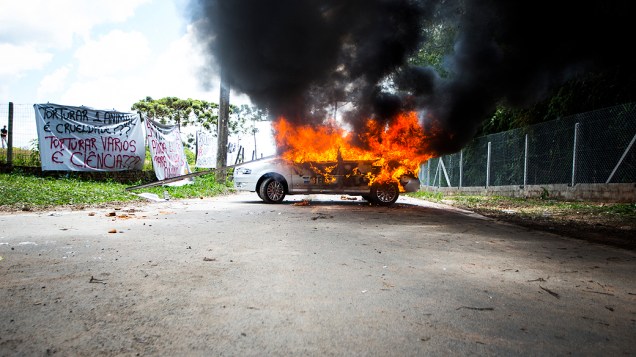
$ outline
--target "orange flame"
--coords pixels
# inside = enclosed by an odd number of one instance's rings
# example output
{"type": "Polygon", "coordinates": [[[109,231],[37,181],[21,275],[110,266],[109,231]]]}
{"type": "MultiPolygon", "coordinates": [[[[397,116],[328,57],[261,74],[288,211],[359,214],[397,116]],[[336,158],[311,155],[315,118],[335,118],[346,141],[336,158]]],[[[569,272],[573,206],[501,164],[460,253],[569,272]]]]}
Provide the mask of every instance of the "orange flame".
{"type": "Polygon", "coordinates": [[[377,121],[373,119],[368,119],[363,132],[356,134],[347,131],[333,123],[323,124],[319,126],[299,125],[294,125],[281,116],[274,124],[275,136],[280,155],[285,160],[296,163],[317,162],[334,162],[340,159],[348,161],[365,160],[374,161],[373,165],[381,167],[380,173],[371,179],[371,183],[397,181],[405,174],[417,175],[420,163],[429,159],[434,154],[425,152],[427,136],[420,124],[416,112],[407,112],[399,115],[387,125],[383,126],[377,121]],[[355,140],[362,145],[354,145],[355,140]]]}

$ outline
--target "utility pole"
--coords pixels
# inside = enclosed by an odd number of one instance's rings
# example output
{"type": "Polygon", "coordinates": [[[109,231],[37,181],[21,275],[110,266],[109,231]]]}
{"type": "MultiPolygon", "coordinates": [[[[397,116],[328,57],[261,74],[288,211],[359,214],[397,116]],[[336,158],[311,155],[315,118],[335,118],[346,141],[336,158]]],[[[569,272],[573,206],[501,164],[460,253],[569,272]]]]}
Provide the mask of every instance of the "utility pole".
{"type": "Polygon", "coordinates": [[[219,110],[217,134],[218,132],[217,145],[217,163],[216,180],[219,184],[225,182],[227,178],[227,173],[226,169],[227,163],[228,129],[229,116],[230,84],[222,67],[221,69],[219,110]]]}

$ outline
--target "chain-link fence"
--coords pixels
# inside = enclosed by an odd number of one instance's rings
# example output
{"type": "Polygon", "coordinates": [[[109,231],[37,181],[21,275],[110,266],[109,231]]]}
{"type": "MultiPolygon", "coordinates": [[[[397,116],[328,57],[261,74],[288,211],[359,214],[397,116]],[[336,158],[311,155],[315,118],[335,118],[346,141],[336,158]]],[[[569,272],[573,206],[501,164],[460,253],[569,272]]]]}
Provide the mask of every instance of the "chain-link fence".
{"type": "Polygon", "coordinates": [[[37,140],[37,134],[35,118],[35,112],[32,104],[18,104],[0,103],[0,128],[6,126],[9,132],[6,140],[2,139],[2,145],[0,148],[0,163],[5,164],[11,159],[12,164],[18,166],[40,166],[40,161],[37,140]],[[9,150],[9,144],[11,144],[11,150],[9,150]],[[11,108],[12,115],[9,114],[11,108]]]}
{"type": "MultiPolygon", "coordinates": [[[[516,185],[523,186],[532,185],[591,183],[632,183],[636,181],[636,102],[572,116],[523,128],[476,138],[460,152],[432,159],[423,164],[420,173],[421,182],[427,186],[450,187],[482,187],[516,185]]],[[[10,131],[9,135],[12,142],[12,164],[18,166],[40,166],[34,108],[32,104],[13,104],[12,120],[9,124],[9,103],[0,104],[0,128],[6,125],[10,131]]],[[[9,154],[8,143],[3,141],[0,151],[0,163],[7,163],[9,154]]]]}
{"type": "Polygon", "coordinates": [[[422,183],[427,186],[448,187],[483,187],[516,185],[520,186],[533,185],[566,184],[573,186],[578,183],[636,183],[636,102],[614,107],[576,115],[523,128],[476,138],[460,152],[432,159],[423,164],[420,176],[422,183]]]}

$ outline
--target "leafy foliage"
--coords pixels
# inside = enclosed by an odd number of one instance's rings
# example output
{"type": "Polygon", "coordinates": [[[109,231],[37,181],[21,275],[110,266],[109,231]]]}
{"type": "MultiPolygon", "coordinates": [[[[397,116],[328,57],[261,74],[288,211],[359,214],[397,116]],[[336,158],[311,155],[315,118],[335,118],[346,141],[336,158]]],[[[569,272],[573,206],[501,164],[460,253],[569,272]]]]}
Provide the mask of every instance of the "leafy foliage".
{"type": "Polygon", "coordinates": [[[411,65],[432,67],[441,77],[445,77],[450,74],[444,65],[444,59],[447,54],[452,53],[454,44],[454,40],[457,30],[452,23],[440,23],[436,23],[422,29],[423,35],[426,40],[415,55],[408,60],[411,65]]]}
{"type": "Polygon", "coordinates": [[[215,130],[218,120],[218,104],[201,100],[191,99],[180,99],[176,97],[167,97],[156,100],[150,97],[146,98],[134,103],[131,109],[142,113],[146,117],[157,121],[163,124],[176,124],[180,126],[186,126],[196,124],[210,131],[215,130]]]}
{"type": "MultiPolygon", "coordinates": [[[[176,124],[180,126],[200,126],[208,131],[216,133],[218,123],[219,107],[217,103],[208,102],[203,100],[189,99],[180,99],[176,97],[167,97],[159,99],[153,99],[151,96],[134,103],[131,109],[135,111],[140,112],[146,117],[164,124],[176,124]]],[[[230,105],[230,119],[228,125],[230,134],[245,133],[254,134],[256,129],[255,122],[267,120],[267,113],[263,110],[246,104],[238,106],[230,105]]],[[[189,138],[188,141],[193,142],[195,138],[189,138]]]]}
{"type": "Polygon", "coordinates": [[[254,144],[254,153],[257,157],[257,145],[256,134],[258,131],[257,122],[268,121],[269,117],[267,112],[259,108],[246,105],[242,105],[234,110],[231,117],[235,118],[230,123],[230,130],[233,134],[237,134],[241,133],[253,136],[254,144]]]}
{"type": "MultiPolygon", "coordinates": [[[[517,107],[504,102],[500,103],[491,117],[484,121],[477,136],[481,136],[527,126],[581,113],[606,108],[625,103],[636,102],[636,73],[630,68],[617,66],[581,73],[571,78],[547,92],[542,100],[525,107],[517,107]]],[[[459,14],[465,13],[464,1],[457,1],[454,5],[441,7],[439,11],[447,11],[433,15],[430,22],[426,23],[422,29],[424,40],[420,48],[409,61],[410,65],[433,67],[442,78],[452,76],[451,70],[445,66],[445,56],[453,54],[456,37],[460,30],[455,22],[444,20],[450,11],[459,14]]]]}

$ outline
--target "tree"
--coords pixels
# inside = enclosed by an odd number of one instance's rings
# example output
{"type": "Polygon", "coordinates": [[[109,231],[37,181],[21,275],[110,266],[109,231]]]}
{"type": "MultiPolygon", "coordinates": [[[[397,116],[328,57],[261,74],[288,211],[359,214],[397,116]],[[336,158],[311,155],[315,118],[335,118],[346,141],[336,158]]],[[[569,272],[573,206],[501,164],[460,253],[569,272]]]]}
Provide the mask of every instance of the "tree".
{"type": "Polygon", "coordinates": [[[189,99],[180,99],[176,97],[167,97],[155,100],[149,96],[132,105],[131,110],[140,112],[150,119],[155,120],[163,124],[175,124],[179,126],[199,125],[206,129],[211,131],[216,127],[218,119],[218,104],[201,100],[189,99]]]}
{"type": "Polygon", "coordinates": [[[270,120],[266,111],[256,107],[243,104],[238,107],[234,107],[233,114],[235,118],[231,123],[230,131],[234,134],[244,133],[247,134],[252,135],[254,142],[254,157],[258,158],[256,134],[258,132],[257,123],[258,122],[270,120]]]}
{"type": "Polygon", "coordinates": [[[225,182],[227,178],[227,173],[225,168],[227,165],[227,150],[229,131],[228,133],[229,124],[230,102],[229,104],[230,96],[230,84],[226,74],[223,70],[221,74],[220,89],[219,112],[217,131],[217,145],[216,182],[225,182]]]}
{"type": "MultiPolygon", "coordinates": [[[[441,77],[445,77],[449,74],[443,65],[444,57],[453,52],[456,36],[459,31],[457,24],[449,19],[444,19],[443,14],[438,13],[426,23],[422,29],[422,35],[424,39],[421,46],[418,50],[409,60],[409,64],[417,66],[432,67],[441,77]]],[[[460,2],[455,12],[463,12],[463,4],[460,2]]]]}
{"type": "Polygon", "coordinates": [[[447,27],[443,24],[437,24],[431,28],[425,29],[427,41],[423,42],[425,43],[409,61],[410,64],[420,66],[426,66],[434,68],[437,73],[442,77],[446,77],[448,74],[447,70],[444,68],[443,63],[444,56],[452,50],[453,46],[454,34],[456,33],[456,29],[447,27]]]}
{"type": "MultiPolygon", "coordinates": [[[[526,126],[575,114],[604,108],[636,101],[636,73],[632,70],[633,66],[617,64],[613,66],[605,66],[584,72],[553,88],[542,100],[529,106],[523,107],[514,107],[503,102],[499,103],[492,116],[484,121],[477,135],[484,135],[526,126]]],[[[456,37],[460,32],[459,23],[454,21],[458,16],[447,16],[453,14],[461,16],[467,11],[465,1],[460,0],[453,2],[442,2],[444,6],[438,7],[422,28],[423,41],[420,48],[409,60],[410,65],[433,67],[442,78],[446,78],[450,75],[443,65],[443,60],[445,56],[453,54],[456,37]]]]}

